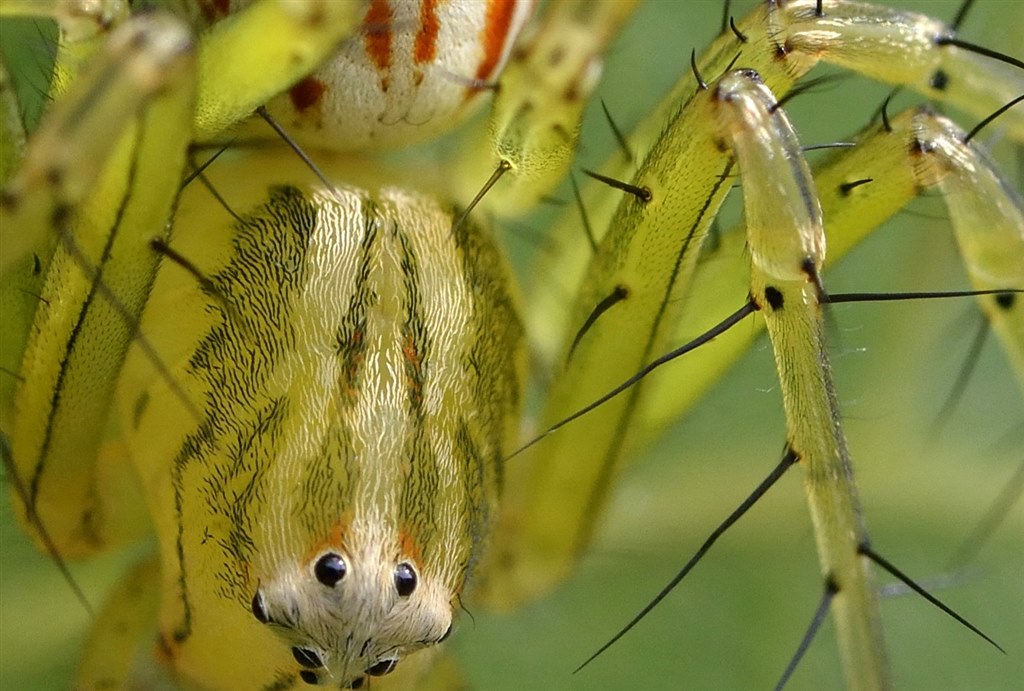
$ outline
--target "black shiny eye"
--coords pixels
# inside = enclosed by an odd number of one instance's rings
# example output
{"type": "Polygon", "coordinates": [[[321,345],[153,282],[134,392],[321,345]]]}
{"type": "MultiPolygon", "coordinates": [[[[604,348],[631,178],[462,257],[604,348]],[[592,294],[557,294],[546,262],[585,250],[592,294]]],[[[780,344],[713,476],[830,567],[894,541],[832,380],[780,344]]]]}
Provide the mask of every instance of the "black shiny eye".
{"type": "Polygon", "coordinates": [[[366,670],[366,674],[373,676],[383,676],[393,672],[399,661],[396,659],[384,659],[371,666],[366,670]]]}
{"type": "Polygon", "coordinates": [[[294,658],[301,666],[308,668],[318,668],[323,667],[323,662],[316,652],[307,648],[293,647],[291,651],[294,658]]]}
{"type": "Polygon", "coordinates": [[[352,689],[359,689],[363,687],[365,681],[365,677],[358,677],[351,682],[347,688],[352,689]]]}
{"type": "Polygon", "coordinates": [[[255,618],[261,623],[265,624],[270,622],[270,618],[266,611],[262,595],[258,590],[253,597],[251,603],[251,610],[255,618]]]}
{"type": "Polygon", "coordinates": [[[397,593],[402,597],[409,597],[415,590],[418,583],[418,579],[415,571],[412,565],[406,562],[401,562],[396,568],[394,574],[394,580],[397,593]]]}
{"type": "Polygon", "coordinates": [[[314,565],[314,573],[318,581],[325,586],[332,587],[338,582],[343,579],[347,571],[347,567],[344,561],[340,555],[333,553],[329,553],[320,557],[314,565]]]}
{"type": "Polygon", "coordinates": [[[306,683],[312,685],[319,685],[319,679],[316,673],[308,670],[302,670],[299,674],[300,678],[306,683]]]}

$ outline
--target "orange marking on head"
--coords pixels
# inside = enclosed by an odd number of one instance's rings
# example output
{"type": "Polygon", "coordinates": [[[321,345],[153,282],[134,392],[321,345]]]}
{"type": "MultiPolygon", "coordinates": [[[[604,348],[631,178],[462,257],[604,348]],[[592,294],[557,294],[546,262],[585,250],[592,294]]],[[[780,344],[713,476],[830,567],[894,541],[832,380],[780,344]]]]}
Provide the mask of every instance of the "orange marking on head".
{"type": "Polygon", "coordinates": [[[306,77],[292,87],[289,91],[289,95],[295,110],[301,113],[314,106],[320,101],[327,88],[325,84],[320,80],[314,77],[306,77]]]}
{"type": "Polygon", "coordinates": [[[392,33],[391,25],[393,20],[393,14],[387,0],[372,0],[363,21],[364,33],[364,46],[368,55],[381,74],[381,82],[382,90],[386,91],[389,83],[388,74],[391,65],[392,33]]]}
{"type": "Polygon", "coordinates": [[[437,41],[440,30],[440,21],[437,15],[437,0],[421,0],[420,7],[420,29],[416,36],[413,55],[416,64],[424,64],[433,62],[436,57],[437,49],[437,41]]]}
{"type": "Polygon", "coordinates": [[[344,549],[346,536],[351,520],[351,515],[347,512],[341,516],[332,524],[330,534],[327,538],[315,544],[311,550],[303,557],[303,565],[311,563],[319,556],[325,552],[330,551],[336,551],[344,549]]]}
{"type": "Polygon", "coordinates": [[[489,0],[486,19],[480,38],[484,46],[484,53],[475,75],[476,80],[483,82],[491,78],[502,56],[516,8],[516,0],[489,0]]]}
{"type": "Polygon", "coordinates": [[[403,529],[399,535],[399,541],[402,558],[408,558],[416,565],[418,569],[422,570],[423,565],[422,552],[418,543],[407,530],[403,529]]]}

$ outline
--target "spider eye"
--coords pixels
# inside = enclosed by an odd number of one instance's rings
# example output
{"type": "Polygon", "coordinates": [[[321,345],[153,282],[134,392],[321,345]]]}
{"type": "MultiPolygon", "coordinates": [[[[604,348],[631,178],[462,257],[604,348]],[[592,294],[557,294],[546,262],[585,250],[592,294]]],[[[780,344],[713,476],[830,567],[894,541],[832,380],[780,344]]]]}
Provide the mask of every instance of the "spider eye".
{"type": "Polygon", "coordinates": [[[320,557],[314,565],[314,574],[318,581],[325,586],[332,587],[338,582],[343,579],[347,572],[347,567],[345,562],[340,555],[333,553],[329,553],[320,557]]]}
{"type": "Polygon", "coordinates": [[[396,589],[399,596],[403,597],[407,597],[411,595],[417,587],[418,581],[416,572],[412,565],[406,562],[401,562],[396,568],[394,574],[394,580],[396,589]]]}
{"type": "Polygon", "coordinates": [[[258,590],[253,597],[251,603],[251,610],[255,618],[261,623],[266,624],[270,622],[270,619],[265,607],[264,601],[261,593],[258,590]]]}
{"type": "Polygon", "coordinates": [[[392,672],[397,665],[398,661],[397,659],[383,659],[370,667],[366,670],[366,674],[373,676],[383,676],[392,672]]]}
{"type": "Polygon", "coordinates": [[[291,651],[294,658],[301,666],[308,668],[318,668],[323,667],[323,663],[320,657],[315,651],[305,648],[293,647],[291,651]]]}
{"type": "Polygon", "coordinates": [[[303,670],[298,674],[304,683],[311,685],[319,685],[319,678],[316,673],[309,670],[303,670]]]}

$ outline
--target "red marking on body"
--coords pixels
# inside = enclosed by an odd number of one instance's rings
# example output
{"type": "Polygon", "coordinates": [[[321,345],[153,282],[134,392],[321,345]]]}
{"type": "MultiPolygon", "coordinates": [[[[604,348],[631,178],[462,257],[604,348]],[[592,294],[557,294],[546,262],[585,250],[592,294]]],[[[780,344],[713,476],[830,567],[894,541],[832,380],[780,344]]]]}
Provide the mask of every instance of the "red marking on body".
{"type": "Polygon", "coordinates": [[[345,547],[345,538],[351,521],[351,517],[350,513],[346,512],[332,524],[329,537],[322,541],[314,545],[304,558],[302,562],[303,567],[313,562],[322,554],[328,551],[343,551],[345,547]]]}
{"type": "MultiPolygon", "coordinates": [[[[484,28],[481,33],[480,40],[484,47],[484,53],[475,75],[475,79],[480,82],[484,82],[491,78],[502,56],[516,8],[516,0],[489,0],[484,28]]],[[[480,89],[475,87],[470,91],[476,91],[480,89]]]]}
{"type": "Polygon", "coordinates": [[[403,354],[408,363],[417,369],[420,365],[419,360],[419,356],[414,342],[412,336],[408,336],[405,343],[403,345],[403,354]]]}
{"type": "Polygon", "coordinates": [[[420,29],[415,38],[414,53],[414,60],[416,64],[427,64],[435,61],[437,50],[437,42],[440,30],[440,21],[437,15],[437,0],[421,0],[420,7],[420,29]]]}
{"type": "Polygon", "coordinates": [[[423,566],[422,552],[417,542],[407,530],[403,529],[399,535],[399,540],[401,553],[400,557],[410,559],[421,571],[423,566]]]}
{"type": "Polygon", "coordinates": [[[387,92],[389,81],[388,73],[391,65],[392,39],[392,33],[391,28],[393,17],[392,11],[387,0],[372,0],[364,19],[364,44],[366,52],[377,69],[381,74],[381,89],[387,92]]]}
{"type": "Polygon", "coordinates": [[[406,385],[409,390],[411,399],[417,404],[422,404],[421,373],[420,375],[421,363],[419,354],[412,336],[408,336],[402,348],[403,355],[406,361],[406,385]]]}
{"type": "Polygon", "coordinates": [[[322,81],[314,77],[306,77],[292,87],[289,91],[289,96],[294,107],[297,111],[301,113],[314,106],[319,103],[327,87],[322,81]]]}

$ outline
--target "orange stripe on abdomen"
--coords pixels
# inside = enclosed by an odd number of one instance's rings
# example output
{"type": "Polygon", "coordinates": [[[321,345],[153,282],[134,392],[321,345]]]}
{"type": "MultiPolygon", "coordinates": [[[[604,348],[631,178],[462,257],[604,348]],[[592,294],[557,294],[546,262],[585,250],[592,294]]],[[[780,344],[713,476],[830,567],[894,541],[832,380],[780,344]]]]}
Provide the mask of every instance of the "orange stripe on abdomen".
{"type": "Polygon", "coordinates": [[[414,62],[420,65],[433,62],[436,57],[437,49],[437,42],[440,31],[440,23],[437,13],[437,0],[421,0],[420,19],[420,29],[416,36],[414,50],[414,62]]]}
{"type": "Polygon", "coordinates": [[[486,22],[481,35],[484,51],[483,57],[477,69],[475,77],[479,81],[485,81],[491,76],[501,59],[515,12],[517,0],[489,0],[488,5],[486,22]]]}
{"type": "Polygon", "coordinates": [[[389,79],[388,73],[391,66],[392,32],[393,13],[387,0],[372,0],[364,19],[364,43],[366,52],[380,73],[382,90],[387,91],[389,79]]]}

